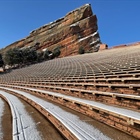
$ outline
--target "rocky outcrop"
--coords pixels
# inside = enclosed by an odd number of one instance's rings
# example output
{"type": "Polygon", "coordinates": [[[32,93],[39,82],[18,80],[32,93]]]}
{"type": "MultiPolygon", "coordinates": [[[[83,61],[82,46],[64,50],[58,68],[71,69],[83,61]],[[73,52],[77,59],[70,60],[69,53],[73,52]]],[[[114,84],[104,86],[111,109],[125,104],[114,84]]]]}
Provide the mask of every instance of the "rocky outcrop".
{"type": "Polygon", "coordinates": [[[130,47],[136,46],[140,45],[140,42],[132,42],[134,43],[125,44],[117,45],[110,48],[112,49],[117,48],[130,47]]]}
{"type": "Polygon", "coordinates": [[[108,45],[106,44],[100,44],[99,52],[100,51],[108,49],[108,45]]]}
{"type": "Polygon", "coordinates": [[[30,32],[30,35],[25,38],[18,41],[6,47],[6,49],[16,47],[22,48],[25,47],[36,47],[37,50],[43,50],[48,47],[48,50],[52,50],[56,47],[59,46],[61,50],[61,57],[71,55],[78,54],[78,48],[82,46],[85,50],[86,51],[95,52],[93,51],[98,51],[100,45],[100,39],[98,31],[97,21],[97,17],[93,14],[90,3],[83,6],[71,12],[70,12],[64,17],[55,21],[45,25],[37,29],[30,32]]]}

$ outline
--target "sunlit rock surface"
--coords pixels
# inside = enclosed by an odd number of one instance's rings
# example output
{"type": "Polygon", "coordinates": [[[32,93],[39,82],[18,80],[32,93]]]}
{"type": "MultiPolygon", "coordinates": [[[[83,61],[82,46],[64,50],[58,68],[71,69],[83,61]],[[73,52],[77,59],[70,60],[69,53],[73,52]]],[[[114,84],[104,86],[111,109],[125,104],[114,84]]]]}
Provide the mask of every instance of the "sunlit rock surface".
{"type": "Polygon", "coordinates": [[[43,50],[46,48],[50,50],[53,50],[54,48],[59,46],[61,50],[61,54],[60,57],[64,57],[65,56],[78,54],[79,47],[83,47],[87,52],[94,52],[98,51],[100,44],[100,39],[98,31],[97,21],[97,17],[93,14],[90,3],[85,5],[75,10],[70,12],[64,16],[64,17],[43,26],[30,32],[29,36],[25,37],[25,38],[15,42],[11,44],[4,49],[3,50],[5,51],[10,48],[17,47],[21,48],[25,47],[34,47],[38,50],[43,50]]]}

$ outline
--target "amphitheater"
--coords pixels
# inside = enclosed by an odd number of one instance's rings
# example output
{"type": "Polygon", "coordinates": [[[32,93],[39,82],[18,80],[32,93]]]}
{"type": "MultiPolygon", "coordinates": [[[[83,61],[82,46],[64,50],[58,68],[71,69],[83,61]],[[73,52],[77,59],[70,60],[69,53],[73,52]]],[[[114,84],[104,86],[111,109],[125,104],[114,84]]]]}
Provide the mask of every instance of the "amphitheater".
{"type": "Polygon", "coordinates": [[[0,75],[0,104],[1,108],[0,123],[0,139],[28,140],[35,139],[37,140],[42,139],[49,140],[53,139],[84,140],[104,140],[108,139],[121,140],[133,140],[140,139],[140,83],[140,45],[116,48],[97,52],[78,55],[55,59],[32,65],[19,69],[15,69],[0,75]],[[27,115],[30,118],[26,118],[27,115]],[[30,122],[34,120],[34,122],[30,122]]]}

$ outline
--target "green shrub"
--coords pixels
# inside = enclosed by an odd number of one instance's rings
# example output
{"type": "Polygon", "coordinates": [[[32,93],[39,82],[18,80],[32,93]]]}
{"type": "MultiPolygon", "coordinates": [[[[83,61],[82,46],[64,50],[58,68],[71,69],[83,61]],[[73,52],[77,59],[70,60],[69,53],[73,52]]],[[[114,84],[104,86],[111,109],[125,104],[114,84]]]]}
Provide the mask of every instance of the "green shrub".
{"type": "Polygon", "coordinates": [[[14,49],[9,49],[5,54],[4,61],[5,59],[5,63],[12,66],[12,65],[19,64],[17,65],[22,64],[32,63],[38,60],[36,59],[38,58],[36,50],[28,48],[24,49],[20,50],[22,49],[16,48],[12,48],[14,49]]]}
{"type": "Polygon", "coordinates": [[[35,49],[25,48],[27,49],[23,49],[22,52],[22,56],[23,62],[24,64],[31,63],[35,62],[37,59],[37,53],[35,49]]]}
{"type": "Polygon", "coordinates": [[[4,59],[6,64],[10,65],[19,64],[21,61],[22,63],[22,51],[17,48],[12,48],[14,49],[9,49],[5,54],[5,58],[4,59]]]}
{"type": "Polygon", "coordinates": [[[54,57],[57,57],[61,54],[60,47],[57,47],[53,49],[53,53],[52,51],[54,57]]]}
{"type": "Polygon", "coordinates": [[[92,50],[88,50],[84,53],[92,53],[92,50]]]}
{"type": "Polygon", "coordinates": [[[1,53],[0,55],[0,67],[3,67],[4,63],[1,53]]]}
{"type": "Polygon", "coordinates": [[[37,62],[42,62],[44,59],[44,53],[42,51],[38,51],[37,54],[37,62]]]}
{"type": "Polygon", "coordinates": [[[78,53],[80,54],[84,54],[85,52],[84,48],[82,46],[80,47],[79,48],[78,53]]]}
{"type": "Polygon", "coordinates": [[[44,60],[52,59],[52,52],[49,50],[47,48],[43,55],[44,60]]]}

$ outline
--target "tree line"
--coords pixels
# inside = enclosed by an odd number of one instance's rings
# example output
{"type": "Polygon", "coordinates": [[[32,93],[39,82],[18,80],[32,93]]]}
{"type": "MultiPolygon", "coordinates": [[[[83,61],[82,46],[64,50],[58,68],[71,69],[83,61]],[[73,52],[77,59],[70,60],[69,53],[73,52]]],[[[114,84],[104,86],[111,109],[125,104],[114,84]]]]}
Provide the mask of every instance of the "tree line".
{"type": "Polygon", "coordinates": [[[4,65],[15,66],[23,66],[29,64],[31,64],[44,61],[47,60],[54,59],[54,58],[59,56],[61,52],[60,49],[60,47],[57,47],[52,50],[54,51],[51,51],[47,49],[43,52],[44,51],[38,51],[34,48],[13,48],[6,51],[4,55],[0,54],[0,67],[3,67],[4,65]]]}

